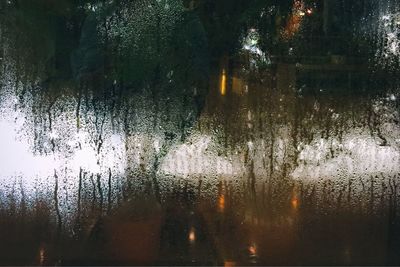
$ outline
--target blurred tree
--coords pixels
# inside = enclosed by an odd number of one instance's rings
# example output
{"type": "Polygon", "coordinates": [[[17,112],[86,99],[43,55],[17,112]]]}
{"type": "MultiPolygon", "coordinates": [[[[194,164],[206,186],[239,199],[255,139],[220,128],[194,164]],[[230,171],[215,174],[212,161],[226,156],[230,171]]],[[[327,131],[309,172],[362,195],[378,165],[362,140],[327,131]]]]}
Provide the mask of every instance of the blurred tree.
{"type": "MultiPolygon", "coordinates": [[[[135,92],[149,86],[155,90],[161,92],[165,86],[177,88],[186,92],[192,90],[199,83],[204,83],[207,77],[208,59],[207,47],[204,30],[195,13],[185,11],[180,0],[162,0],[158,1],[148,0],[132,1],[122,1],[95,7],[86,19],[83,26],[79,46],[72,54],[72,64],[75,78],[93,82],[107,86],[117,83],[124,86],[127,91],[135,92]]],[[[172,92],[173,88],[166,91],[172,92]]]]}
{"type": "Polygon", "coordinates": [[[280,28],[283,24],[294,0],[285,0],[281,1],[275,0],[239,0],[235,1],[223,0],[216,1],[210,0],[199,0],[197,6],[196,11],[199,15],[206,30],[212,56],[217,59],[223,54],[233,55],[238,50],[245,35],[250,28],[254,28],[260,31],[261,37],[263,43],[274,42],[276,39],[280,28]]]}
{"type": "Polygon", "coordinates": [[[92,1],[64,0],[10,0],[6,1],[1,1],[0,10],[2,14],[0,17],[0,24],[2,29],[1,36],[1,44],[3,48],[3,52],[7,54],[7,59],[3,63],[15,70],[16,77],[17,81],[25,81],[25,87],[31,86],[39,82],[41,89],[38,93],[56,96],[54,95],[60,94],[61,89],[67,86],[73,89],[71,77],[70,53],[78,47],[80,36],[81,28],[87,12],[86,8],[92,1]]]}

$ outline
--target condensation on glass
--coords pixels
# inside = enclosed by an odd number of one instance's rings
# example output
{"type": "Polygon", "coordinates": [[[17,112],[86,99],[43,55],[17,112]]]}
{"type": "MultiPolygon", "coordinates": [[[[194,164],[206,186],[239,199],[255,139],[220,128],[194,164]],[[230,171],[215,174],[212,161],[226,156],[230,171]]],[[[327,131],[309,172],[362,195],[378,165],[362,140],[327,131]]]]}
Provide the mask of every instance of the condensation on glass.
{"type": "Polygon", "coordinates": [[[400,4],[399,0],[315,1],[309,0],[273,1],[257,6],[258,1],[191,1],[169,0],[105,1],[30,1],[5,0],[0,2],[0,237],[0,264],[21,265],[77,265],[88,264],[111,265],[251,265],[400,264],[400,224],[398,211],[400,176],[399,76],[400,66],[400,4]]]}

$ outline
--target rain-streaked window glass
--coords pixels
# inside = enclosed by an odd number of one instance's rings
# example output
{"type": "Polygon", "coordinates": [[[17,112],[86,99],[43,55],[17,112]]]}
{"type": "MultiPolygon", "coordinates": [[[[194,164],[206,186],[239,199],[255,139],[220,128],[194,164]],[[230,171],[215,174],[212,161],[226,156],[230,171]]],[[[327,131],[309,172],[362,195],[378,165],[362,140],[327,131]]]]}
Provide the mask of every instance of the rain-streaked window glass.
{"type": "Polygon", "coordinates": [[[258,265],[400,265],[400,0],[30,0],[0,0],[0,265],[221,265],[225,266],[258,265]]]}

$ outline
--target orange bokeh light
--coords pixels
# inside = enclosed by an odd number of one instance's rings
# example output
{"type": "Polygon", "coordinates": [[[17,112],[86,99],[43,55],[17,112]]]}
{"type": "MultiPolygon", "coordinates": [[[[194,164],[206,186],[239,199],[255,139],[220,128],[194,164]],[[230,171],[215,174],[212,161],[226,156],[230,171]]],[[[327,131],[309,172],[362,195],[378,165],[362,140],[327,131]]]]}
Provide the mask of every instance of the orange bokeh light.
{"type": "Polygon", "coordinates": [[[220,195],[219,199],[218,200],[218,208],[220,211],[224,211],[225,207],[225,195],[220,195]]]}

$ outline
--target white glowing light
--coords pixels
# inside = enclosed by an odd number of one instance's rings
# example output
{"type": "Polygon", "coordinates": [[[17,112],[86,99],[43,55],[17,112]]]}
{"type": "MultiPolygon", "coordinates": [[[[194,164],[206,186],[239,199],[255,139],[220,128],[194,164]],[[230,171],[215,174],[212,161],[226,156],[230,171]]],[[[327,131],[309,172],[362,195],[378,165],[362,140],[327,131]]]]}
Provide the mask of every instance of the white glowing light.
{"type": "Polygon", "coordinates": [[[37,175],[47,176],[53,172],[54,168],[58,167],[56,160],[52,156],[34,155],[30,150],[30,145],[26,139],[19,138],[15,128],[15,124],[1,119],[0,124],[0,178],[6,179],[5,178],[18,175],[32,179],[37,175]]]}
{"type": "Polygon", "coordinates": [[[100,171],[100,167],[98,163],[97,162],[96,153],[92,148],[84,146],[83,148],[75,152],[74,156],[73,156],[71,161],[69,161],[69,163],[72,169],[77,170],[81,168],[88,171],[92,173],[99,173],[100,171]]]}
{"type": "Polygon", "coordinates": [[[210,136],[200,136],[188,141],[187,143],[180,145],[175,148],[170,150],[161,165],[161,172],[168,174],[187,176],[194,175],[211,175],[215,174],[224,175],[228,178],[233,176],[242,171],[240,165],[241,164],[236,164],[230,159],[220,156],[218,156],[216,152],[209,148],[214,146],[210,136]]]}
{"type": "Polygon", "coordinates": [[[248,141],[247,144],[249,150],[252,150],[253,148],[253,142],[252,141],[248,141]]]}
{"type": "Polygon", "coordinates": [[[249,29],[247,36],[243,39],[243,44],[242,49],[256,56],[263,62],[267,62],[267,55],[260,49],[259,42],[260,37],[258,32],[256,31],[258,30],[251,28],[253,29],[249,29]]]}
{"type": "Polygon", "coordinates": [[[191,229],[190,229],[188,238],[190,243],[194,243],[196,239],[196,235],[195,230],[192,226],[191,229]]]}
{"type": "Polygon", "coordinates": [[[53,139],[55,139],[59,138],[59,136],[57,132],[53,131],[49,133],[49,137],[53,139]]]}
{"type": "Polygon", "coordinates": [[[153,145],[156,152],[157,153],[159,153],[160,149],[161,149],[160,140],[156,139],[155,141],[154,139],[153,145]]]}
{"type": "Polygon", "coordinates": [[[394,147],[386,146],[381,146],[370,136],[366,133],[361,136],[349,135],[343,137],[343,144],[336,140],[327,140],[321,139],[303,147],[299,155],[300,164],[291,174],[294,179],[309,179],[313,180],[324,179],[337,179],[341,177],[349,177],[349,175],[357,175],[361,177],[364,175],[380,173],[394,174],[398,172],[398,164],[400,161],[400,151],[394,147]],[[334,150],[343,151],[333,157],[330,155],[332,146],[334,150]]]}
{"type": "Polygon", "coordinates": [[[399,40],[400,32],[400,28],[398,27],[400,24],[400,13],[393,13],[381,15],[380,19],[380,23],[378,29],[379,38],[384,40],[377,51],[376,57],[380,61],[382,56],[386,59],[381,63],[386,64],[390,64],[400,60],[400,38],[399,40]]]}
{"type": "Polygon", "coordinates": [[[18,180],[23,186],[24,194],[27,198],[33,196],[37,190],[44,192],[47,190],[54,191],[54,183],[57,177],[60,188],[62,184],[73,192],[77,190],[79,181],[77,179],[80,170],[94,174],[103,174],[112,169],[113,174],[120,174],[124,173],[125,167],[125,144],[124,139],[121,134],[112,134],[104,137],[104,139],[101,151],[97,151],[93,145],[88,131],[84,128],[74,135],[65,131],[59,130],[68,125],[74,125],[73,120],[57,120],[53,121],[53,131],[46,135],[53,140],[54,144],[57,148],[50,152],[44,153],[34,152],[33,145],[33,138],[29,129],[24,129],[26,115],[20,110],[14,108],[13,97],[9,97],[1,103],[0,110],[2,111],[0,117],[0,190],[6,190],[18,180]]]}

